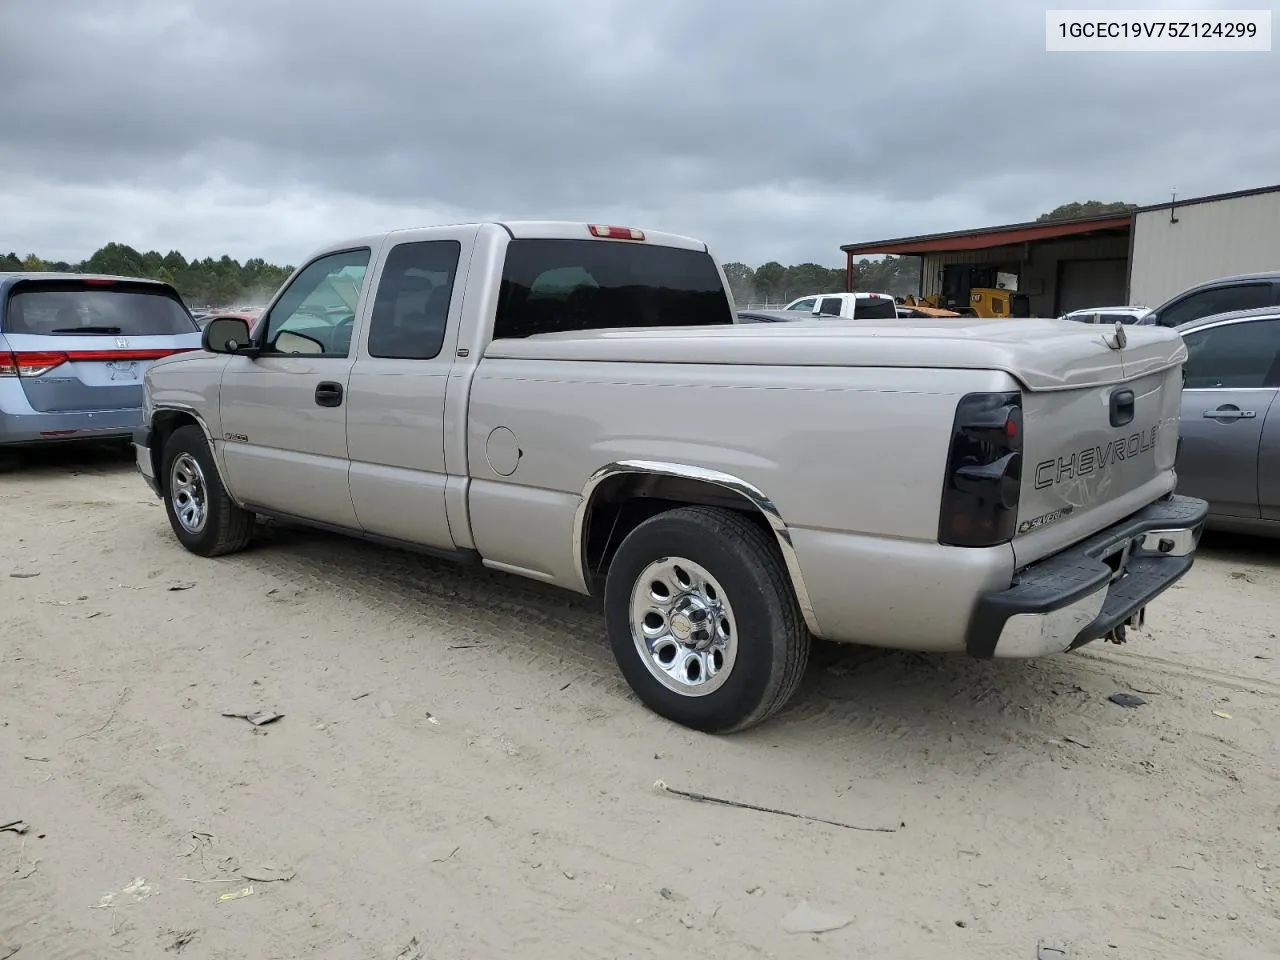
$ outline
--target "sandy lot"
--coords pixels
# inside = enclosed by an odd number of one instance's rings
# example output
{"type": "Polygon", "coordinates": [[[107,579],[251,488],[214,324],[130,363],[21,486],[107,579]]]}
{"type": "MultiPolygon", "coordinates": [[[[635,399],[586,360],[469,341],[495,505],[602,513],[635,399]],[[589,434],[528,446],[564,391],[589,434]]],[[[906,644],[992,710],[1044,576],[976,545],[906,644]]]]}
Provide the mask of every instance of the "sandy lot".
{"type": "Polygon", "coordinates": [[[822,646],[794,705],[766,727],[728,739],[700,736],[658,720],[634,702],[616,674],[594,605],[508,577],[476,573],[311,532],[275,531],[250,553],[210,562],[185,554],[133,468],[109,457],[62,453],[0,480],[0,823],[25,820],[27,833],[0,832],[0,959],[47,960],[118,957],[230,960],[412,958],[467,958],[762,957],[1035,958],[1038,940],[1066,942],[1076,958],[1262,958],[1280,954],[1280,553],[1261,542],[1210,539],[1192,576],[1150,612],[1148,631],[1129,642],[1035,663],[980,663],[822,646]],[[687,800],[652,789],[657,778],[673,787],[895,832],[866,832],[687,800]],[[782,921],[802,901],[852,922],[822,935],[788,932],[782,921]],[[266,709],[285,715],[264,728],[221,715],[266,709]],[[1147,705],[1126,710],[1106,700],[1115,691],[1140,691],[1147,705]]]}

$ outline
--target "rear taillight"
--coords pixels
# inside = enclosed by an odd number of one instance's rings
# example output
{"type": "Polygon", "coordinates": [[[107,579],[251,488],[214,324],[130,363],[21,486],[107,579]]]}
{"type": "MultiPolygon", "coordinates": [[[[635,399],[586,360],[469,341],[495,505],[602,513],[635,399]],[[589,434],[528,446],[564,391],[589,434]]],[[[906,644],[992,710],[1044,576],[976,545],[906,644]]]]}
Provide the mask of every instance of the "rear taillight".
{"type": "Polygon", "coordinates": [[[180,353],[193,351],[198,348],[161,349],[50,351],[20,351],[0,355],[0,377],[16,377],[29,378],[38,377],[67,362],[101,362],[142,361],[157,360],[180,353]]]}
{"type": "Polygon", "coordinates": [[[1021,394],[1017,392],[969,394],[959,402],[955,415],[942,496],[938,540],[945,545],[968,547],[988,547],[1011,541],[1015,532],[1022,477],[1022,451],[1023,427],[1021,394]]]}
{"type": "Polygon", "coordinates": [[[68,361],[68,354],[61,352],[39,351],[21,351],[7,354],[0,354],[0,376],[29,378],[41,376],[68,361]]]}

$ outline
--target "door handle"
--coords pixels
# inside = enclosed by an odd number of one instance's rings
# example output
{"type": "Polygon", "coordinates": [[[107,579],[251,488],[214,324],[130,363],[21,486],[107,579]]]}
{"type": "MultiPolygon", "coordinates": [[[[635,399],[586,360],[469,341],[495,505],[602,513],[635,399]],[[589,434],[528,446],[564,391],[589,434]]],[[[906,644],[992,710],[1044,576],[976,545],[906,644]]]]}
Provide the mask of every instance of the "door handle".
{"type": "Polygon", "coordinates": [[[1249,410],[1242,410],[1232,405],[1227,405],[1216,409],[1205,411],[1202,416],[1207,419],[1224,420],[1229,420],[1252,419],[1256,417],[1256,412],[1249,410]]]}
{"type": "Polygon", "coordinates": [[[340,383],[327,381],[319,383],[315,390],[315,401],[317,405],[327,407],[337,407],[341,405],[343,397],[343,389],[340,383]]]}

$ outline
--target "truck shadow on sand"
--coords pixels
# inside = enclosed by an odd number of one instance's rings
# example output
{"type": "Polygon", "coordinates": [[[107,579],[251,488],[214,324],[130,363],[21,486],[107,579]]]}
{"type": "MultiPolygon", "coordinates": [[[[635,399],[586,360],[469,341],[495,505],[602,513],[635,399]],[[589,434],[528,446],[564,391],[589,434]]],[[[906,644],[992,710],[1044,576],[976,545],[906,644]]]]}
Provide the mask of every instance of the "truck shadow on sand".
{"type": "MultiPolygon", "coordinates": [[[[816,641],[804,683],[790,704],[768,724],[740,736],[772,743],[868,740],[930,748],[959,739],[978,750],[1000,751],[1033,731],[1033,737],[1053,736],[1052,730],[1069,727],[1073,714],[1094,713],[1110,716],[1120,709],[1105,701],[1129,679],[1141,689],[1139,668],[1106,656],[1118,648],[1100,640],[1077,653],[1029,661],[977,661],[966,658],[839,645],[816,641]]],[[[449,644],[475,640],[470,655],[507,657],[525,668],[546,672],[548,685],[567,674],[599,691],[610,713],[642,709],[622,680],[607,644],[600,602],[507,574],[454,564],[298,527],[270,524],[262,529],[259,544],[236,562],[249,562],[299,589],[346,594],[401,623],[422,645],[445,641],[431,638],[436,627],[449,644]]],[[[1256,564],[1275,564],[1268,545],[1231,537],[1224,547],[1256,564]]],[[[1139,650],[1144,641],[1139,639],[1120,649],[1139,650]]],[[[1206,542],[1206,554],[1215,551],[1215,543],[1206,542]]]]}

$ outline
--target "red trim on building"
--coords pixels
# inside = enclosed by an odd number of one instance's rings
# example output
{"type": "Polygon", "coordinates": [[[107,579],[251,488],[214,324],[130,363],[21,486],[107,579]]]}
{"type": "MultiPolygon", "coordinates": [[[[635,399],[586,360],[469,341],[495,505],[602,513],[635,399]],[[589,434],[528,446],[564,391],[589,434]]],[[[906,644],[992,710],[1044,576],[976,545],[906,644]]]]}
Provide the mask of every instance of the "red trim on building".
{"type": "Polygon", "coordinates": [[[851,257],[889,254],[910,255],[921,255],[929,253],[984,249],[1072,236],[1107,230],[1131,230],[1133,219],[1131,213],[1116,216],[1084,220],[1023,224],[974,231],[929,235],[847,245],[841,248],[851,257]]]}

